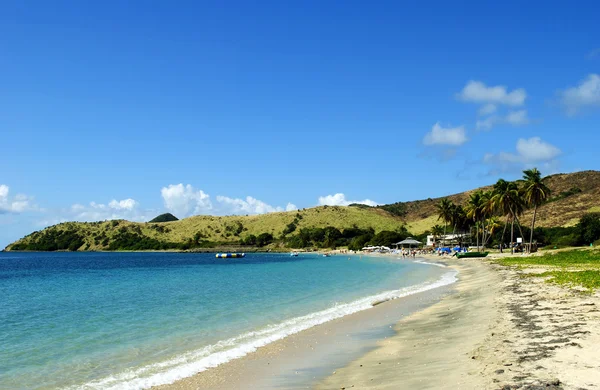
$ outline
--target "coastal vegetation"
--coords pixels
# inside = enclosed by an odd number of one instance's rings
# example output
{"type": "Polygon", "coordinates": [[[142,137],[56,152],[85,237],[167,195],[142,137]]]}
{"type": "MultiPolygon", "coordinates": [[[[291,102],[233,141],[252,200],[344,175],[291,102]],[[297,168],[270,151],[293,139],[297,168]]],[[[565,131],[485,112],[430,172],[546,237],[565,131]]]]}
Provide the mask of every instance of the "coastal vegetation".
{"type": "Polygon", "coordinates": [[[462,242],[483,247],[497,247],[501,243],[514,242],[516,234],[528,242],[537,242],[539,246],[558,247],[589,245],[600,239],[600,209],[597,202],[600,197],[600,172],[589,171],[542,178],[538,170],[524,171],[524,178],[515,182],[500,180],[494,185],[442,198],[392,204],[372,207],[367,205],[323,206],[295,211],[246,216],[195,216],[179,220],[171,214],[163,214],[145,224],[120,220],[94,222],[72,222],[62,223],[31,234],[8,246],[7,250],[173,250],[238,245],[249,250],[253,248],[285,249],[346,247],[350,249],[360,249],[367,245],[389,245],[410,236],[422,241],[431,233],[437,243],[449,244],[439,239],[446,234],[472,233],[472,240],[462,242]]]}
{"type": "MultiPolygon", "coordinates": [[[[495,185],[484,190],[480,189],[471,193],[465,203],[464,207],[456,204],[448,198],[441,199],[436,206],[437,217],[444,222],[444,235],[448,226],[453,226],[453,233],[474,235],[477,248],[484,247],[488,245],[495,247],[506,244],[506,230],[510,227],[510,244],[509,248],[513,248],[515,243],[515,226],[518,230],[519,236],[523,238],[527,237],[528,244],[525,249],[533,248],[534,242],[548,246],[572,246],[589,245],[600,239],[600,213],[585,213],[574,226],[541,227],[536,228],[538,210],[546,204],[557,200],[550,197],[552,192],[543,179],[539,170],[535,169],[524,170],[522,180],[510,182],[500,178],[495,185]],[[531,222],[529,227],[523,225],[520,218],[528,210],[532,210],[531,222]]],[[[435,225],[430,229],[439,235],[440,231],[439,225],[435,225]]],[[[578,192],[572,191],[570,196],[578,192]]]]}
{"type": "Polygon", "coordinates": [[[543,267],[548,269],[545,272],[529,273],[524,274],[530,277],[546,277],[548,282],[573,287],[583,287],[588,292],[592,292],[600,287],[600,250],[595,249],[593,250],[576,250],[560,251],[542,256],[522,257],[513,257],[497,260],[500,264],[508,266],[516,266],[524,270],[528,268],[536,268],[543,267]]]}

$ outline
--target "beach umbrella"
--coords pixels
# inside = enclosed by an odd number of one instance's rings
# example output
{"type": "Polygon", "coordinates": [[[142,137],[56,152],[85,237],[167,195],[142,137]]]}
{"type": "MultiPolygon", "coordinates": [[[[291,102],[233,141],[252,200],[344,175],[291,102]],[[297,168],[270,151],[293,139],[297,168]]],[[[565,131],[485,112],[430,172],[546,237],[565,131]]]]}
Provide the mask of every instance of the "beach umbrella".
{"type": "Polygon", "coordinates": [[[411,237],[408,237],[408,238],[393,245],[400,245],[404,246],[405,245],[409,245],[409,247],[413,245],[421,245],[423,244],[419,241],[411,237]]]}

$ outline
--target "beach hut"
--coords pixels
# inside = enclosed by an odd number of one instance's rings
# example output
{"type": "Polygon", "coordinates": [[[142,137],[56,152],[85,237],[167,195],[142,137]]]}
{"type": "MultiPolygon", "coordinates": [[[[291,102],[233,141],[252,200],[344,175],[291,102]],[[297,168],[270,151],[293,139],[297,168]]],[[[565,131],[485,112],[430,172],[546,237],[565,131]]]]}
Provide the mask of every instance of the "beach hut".
{"type": "Polygon", "coordinates": [[[404,245],[408,245],[410,249],[410,247],[414,246],[412,245],[419,246],[423,244],[419,241],[411,237],[408,237],[408,238],[404,240],[394,244],[395,246],[396,244],[396,249],[398,249],[398,245],[402,245],[402,248],[404,248],[404,245]]]}

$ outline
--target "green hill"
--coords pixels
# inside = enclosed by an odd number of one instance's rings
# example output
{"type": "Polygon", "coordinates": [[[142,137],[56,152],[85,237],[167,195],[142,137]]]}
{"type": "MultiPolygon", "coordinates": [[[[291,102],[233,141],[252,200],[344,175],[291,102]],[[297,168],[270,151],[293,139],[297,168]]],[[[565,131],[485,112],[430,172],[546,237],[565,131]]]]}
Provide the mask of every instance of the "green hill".
{"type": "MultiPolygon", "coordinates": [[[[422,234],[438,223],[435,206],[441,198],[437,198],[372,207],[362,205],[340,206],[324,206],[288,212],[282,212],[250,216],[195,216],[181,220],[161,222],[172,214],[164,214],[147,223],[139,223],[120,220],[87,223],[77,222],[62,223],[31,234],[8,246],[6,250],[107,250],[130,249],[183,249],[238,244],[243,241],[254,242],[252,236],[264,235],[262,242],[270,242],[270,236],[280,241],[288,241],[301,233],[305,236],[304,243],[313,240],[310,235],[330,235],[319,239],[333,242],[342,235],[340,243],[349,243],[352,237],[371,235],[382,232],[401,232],[404,236],[410,232],[415,235],[422,234]],[[336,228],[327,232],[319,229],[336,228]]],[[[581,216],[590,212],[600,212],[600,171],[586,171],[577,173],[552,175],[543,179],[553,192],[552,200],[539,208],[536,226],[547,227],[567,227],[575,225],[581,216]]],[[[464,204],[473,190],[448,196],[455,204],[464,204]]],[[[529,210],[520,218],[523,224],[528,225],[532,216],[529,210]]]]}
{"type": "Polygon", "coordinates": [[[170,213],[165,213],[160,215],[149,221],[149,223],[156,223],[169,222],[178,221],[179,219],[172,214],[170,213]]]}
{"type": "Polygon", "coordinates": [[[290,235],[304,228],[320,228],[333,227],[340,230],[349,229],[373,229],[375,233],[401,230],[403,225],[402,219],[383,210],[372,208],[365,209],[352,207],[324,206],[302,210],[249,216],[195,216],[172,222],[152,223],[141,223],[118,220],[99,222],[68,222],[55,225],[29,235],[8,246],[6,250],[113,250],[122,248],[135,249],[182,249],[199,246],[212,246],[216,244],[236,244],[252,235],[257,236],[266,232],[277,238],[282,237],[284,230],[290,235]]]}

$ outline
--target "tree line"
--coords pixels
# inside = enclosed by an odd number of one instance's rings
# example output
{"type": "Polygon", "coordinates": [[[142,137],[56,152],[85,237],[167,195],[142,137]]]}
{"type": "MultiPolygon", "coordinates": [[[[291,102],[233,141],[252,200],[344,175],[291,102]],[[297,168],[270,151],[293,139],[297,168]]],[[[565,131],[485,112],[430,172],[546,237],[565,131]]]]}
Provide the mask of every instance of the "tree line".
{"type": "Polygon", "coordinates": [[[499,179],[489,191],[479,190],[471,194],[465,205],[457,205],[447,198],[442,199],[436,206],[438,220],[442,220],[445,226],[436,225],[431,228],[431,233],[435,239],[447,235],[449,226],[454,234],[469,232],[475,229],[475,240],[478,250],[489,245],[501,245],[505,243],[506,230],[510,227],[510,247],[513,248],[515,240],[515,226],[523,238],[527,237],[529,244],[526,248],[531,248],[534,241],[541,242],[552,245],[565,245],[569,246],[586,245],[600,239],[600,213],[584,215],[576,226],[569,228],[558,227],[550,228],[535,228],[538,208],[546,203],[575,194],[582,191],[574,188],[551,199],[551,191],[544,182],[540,172],[537,168],[524,170],[522,180],[515,182],[499,179]],[[532,210],[533,214],[530,227],[521,226],[520,218],[526,210],[532,210]]]}

